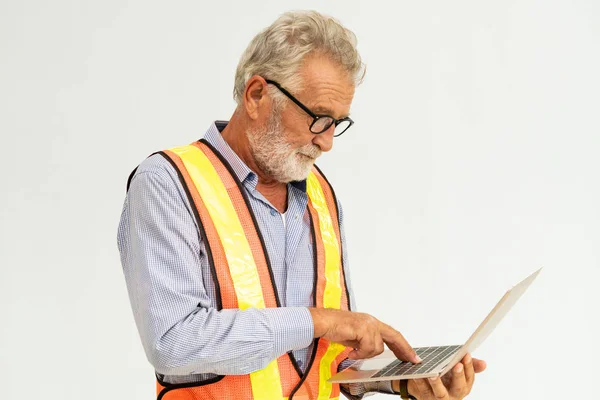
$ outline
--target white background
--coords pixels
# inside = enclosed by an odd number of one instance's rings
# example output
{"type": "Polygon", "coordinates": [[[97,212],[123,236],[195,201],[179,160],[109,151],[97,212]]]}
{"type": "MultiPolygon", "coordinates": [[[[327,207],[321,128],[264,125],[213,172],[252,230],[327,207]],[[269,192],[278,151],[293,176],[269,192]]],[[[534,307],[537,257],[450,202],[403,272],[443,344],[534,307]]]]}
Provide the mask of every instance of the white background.
{"type": "Polygon", "coordinates": [[[478,378],[470,399],[548,399],[597,397],[599,320],[600,162],[597,155],[600,145],[600,3],[596,1],[464,1],[442,2],[311,1],[211,2],[189,1],[0,1],[0,134],[2,139],[0,221],[0,368],[2,399],[150,399],[154,397],[153,370],[145,359],[128,302],[116,244],[116,234],[128,173],[151,152],[197,140],[214,119],[227,119],[235,107],[231,95],[237,60],[252,37],[287,9],[312,8],[334,15],[356,33],[369,74],[356,93],[352,114],[357,125],[335,142],[334,150],[319,161],[344,204],[354,287],[359,307],[400,329],[414,346],[459,343],[465,340],[507,288],[541,266],[545,267],[539,278],[475,356],[486,359],[490,368],[478,378]]]}

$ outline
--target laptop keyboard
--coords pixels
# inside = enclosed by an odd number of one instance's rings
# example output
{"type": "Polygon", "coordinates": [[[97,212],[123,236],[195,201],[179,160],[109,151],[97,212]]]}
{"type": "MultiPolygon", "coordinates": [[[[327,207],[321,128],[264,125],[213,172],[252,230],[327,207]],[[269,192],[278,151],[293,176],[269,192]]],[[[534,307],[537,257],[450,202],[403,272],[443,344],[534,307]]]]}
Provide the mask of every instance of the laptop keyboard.
{"type": "Polygon", "coordinates": [[[405,362],[398,360],[392,362],[372,376],[372,378],[381,377],[386,377],[399,375],[418,374],[423,374],[428,373],[436,368],[440,362],[457,352],[462,347],[459,345],[452,346],[445,346],[423,347],[414,349],[423,361],[419,364],[413,364],[409,362],[405,362]]]}

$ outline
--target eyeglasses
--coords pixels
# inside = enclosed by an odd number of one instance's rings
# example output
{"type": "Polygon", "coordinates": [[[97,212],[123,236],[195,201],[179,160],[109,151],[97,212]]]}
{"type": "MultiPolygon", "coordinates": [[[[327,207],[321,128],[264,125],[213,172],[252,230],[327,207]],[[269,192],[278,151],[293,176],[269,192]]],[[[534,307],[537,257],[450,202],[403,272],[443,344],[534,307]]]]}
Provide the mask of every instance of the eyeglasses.
{"type": "Polygon", "coordinates": [[[316,134],[320,134],[326,131],[334,124],[335,124],[334,138],[340,136],[352,126],[354,122],[351,118],[347,117],[338,120],[329,115],[317,114],[314,113],[291,94],[278,83],[274,81],[266,79],[266,82],[275,86],[285,95],[309,115],[313,118],[313,120],[309,128],[312,133],[316,134]]]}

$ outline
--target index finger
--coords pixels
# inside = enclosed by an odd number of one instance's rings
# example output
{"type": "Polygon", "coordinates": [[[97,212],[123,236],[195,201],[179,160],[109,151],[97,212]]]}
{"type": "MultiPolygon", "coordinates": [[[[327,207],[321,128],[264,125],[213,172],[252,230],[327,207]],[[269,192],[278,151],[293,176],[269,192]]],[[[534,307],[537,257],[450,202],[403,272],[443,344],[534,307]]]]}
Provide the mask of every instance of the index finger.
{"type": "Polygon", "coordinates": [[[402,334],[384,323],[382,323],[381,333],[382,339],[393,352],[398,359],[411,362],[415,364],[422,362],[421,358],[416,353],[414,349],[409,344],[402,334]]]}

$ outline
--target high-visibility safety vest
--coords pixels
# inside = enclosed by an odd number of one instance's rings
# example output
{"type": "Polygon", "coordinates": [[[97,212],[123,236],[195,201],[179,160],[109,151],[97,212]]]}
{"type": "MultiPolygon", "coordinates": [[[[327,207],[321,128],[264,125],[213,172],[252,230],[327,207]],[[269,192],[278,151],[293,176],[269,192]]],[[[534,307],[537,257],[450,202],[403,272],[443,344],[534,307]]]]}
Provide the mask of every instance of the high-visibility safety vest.
{"type": "MultiPolygon", "coordinates": [[[[245,192],[229,164],[209,143],[202,139],[189,145],[158,152],[175,167],[198,222],[201,237],[205,242],[209,261],[217,292],[217,305],[219,309],[271,308],[280,306],[265,244],[245,192]]],[[[272,361],[263,369],[249,374],[220,376],[196,383],[170,384],[157,379],[157,400],[314,400],[337,399],[340,395],[339,385],[327,382],[352,349],[320,338],[314,341],[312,353],[304,374],[300,369],[292,353],[287,353],[272,361]]],[[[310,216],[315,274],[313,297],[314,307],[350,310],[350,301],[343,270],[341,240],[337,204],[334,192],[322,173],[315,167],[307,178],[308,210],[310,216]]],[[[135,171],[129,178],[128,186],[135,171]]]]}

